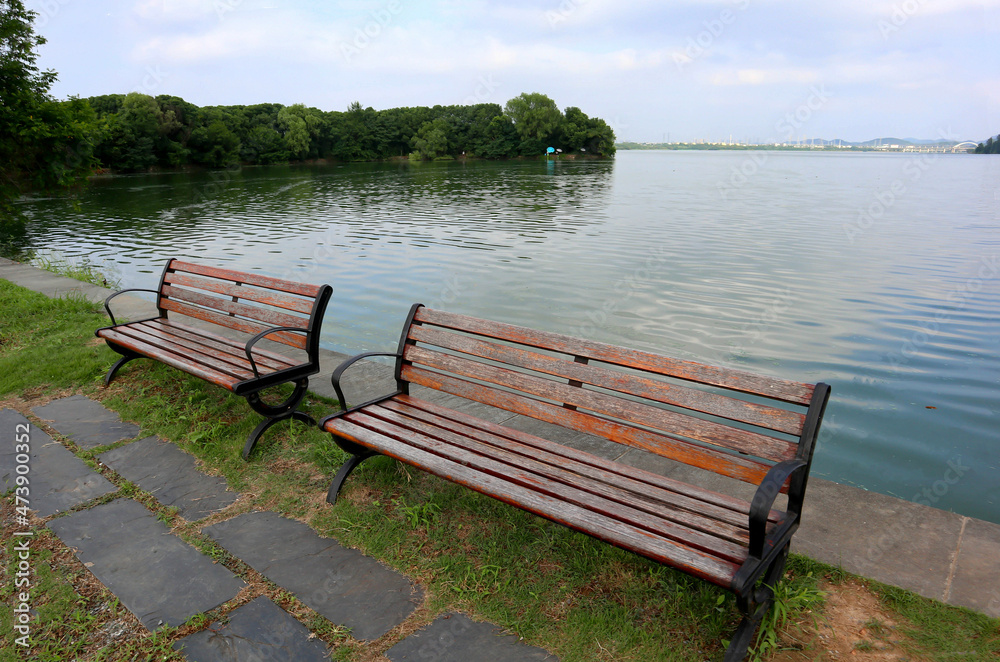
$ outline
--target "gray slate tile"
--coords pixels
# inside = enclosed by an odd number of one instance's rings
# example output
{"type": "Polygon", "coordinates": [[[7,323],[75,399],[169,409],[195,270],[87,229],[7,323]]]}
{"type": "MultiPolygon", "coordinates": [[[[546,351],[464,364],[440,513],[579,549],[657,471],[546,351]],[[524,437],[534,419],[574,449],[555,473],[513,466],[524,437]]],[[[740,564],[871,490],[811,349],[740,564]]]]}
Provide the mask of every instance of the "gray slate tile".
{"type": "Polygon", "coordinates": [[[1000,588],[997,581],[997,566],[1000,559],[1000,525],[976,519],[967,519],[958,548],[958,554],[955,564],[954,576],[946,598],[947,602],[977,610],[995,618],[1000,618],[1000,588]]]}
{"type": "Polygon", "coordinates": [[[407,662],[411,661],[436,662],[553,662],[559,659],[540,648],[525,645],[512,635],[503,635],[497,626],[487,623],[478,623],[461,614],[448,614],[440,617],[424,629],[408,637],[388,650],[385,654],[392,662],[407,662]]]}
{"type": "Polygon", "coordinates": [[[122,422],[117,414],[107,409],[102,405],[81,395],[75,395],[70,397],[60,399],[43,406],[33,408],[32,412],[42,420],[51,421],[51,425],[60,433],[70,438],[83,449],[89,449],[136,437],[140,431],[139,427],[131,423],[122,422]]]}
{"type": "Polygon", "coordinates": [[[29,442],[28,483],[28,494],[29,508],[44,518],[59,512],[69,510],[90,500],[117,490],[115,486],[88,466],[74,454],[16,411],[0,409],[0,433],[11,442],[0,444],[0,493],[15,489],[17,446],[14,442],[16,434],[24,434],[18,425],[27,425],[29,442]]]}
{"type": "Polygon", "coordinates": [[[321,640],[309,639],[310,633],[307,628],[264,595],[240,607],[229,614],[225,620],[213,623],[206,629],[183,638],[174,643],[174,649],[182,651],[191,662],[216,662],[229,660],[243,662],[321,662],[330,660],[326,645],[321,640]]]}
{"type": "Polygon", "coordinates": [[[49,526],[105,586],[150,630],[166,625],[175,626],[182,624],[192,615],[212,609],[233,598],[246,585],[238,577],[174,535],[141,504],[128,498],[118,500],[50,521],[49,526]]]}
{"type": "Polygon", "coordinates": [[[405,620],[421,600],[422,591],[401,575],[355,550],[344,547],[332,539],[321,537],[307,525],[271,512],[248,513],[202,530],[226,549],[272,581],[293,593],[304,603],[334,623],[351,628],[354,638],[373,641],[405,620]]]}
{"type": "Polygon", "coordinates": [[[230,505],[239,498],[239,494],[228,490],[224,478],[204,474],[196,468],[194,457],[172,444],[154,436],[143,439],[111,450],[100,455],[99,459],[123,477],[149,492],[163,505],[177,507],[182,517],[190,521],[199,520],[230,505]]]}

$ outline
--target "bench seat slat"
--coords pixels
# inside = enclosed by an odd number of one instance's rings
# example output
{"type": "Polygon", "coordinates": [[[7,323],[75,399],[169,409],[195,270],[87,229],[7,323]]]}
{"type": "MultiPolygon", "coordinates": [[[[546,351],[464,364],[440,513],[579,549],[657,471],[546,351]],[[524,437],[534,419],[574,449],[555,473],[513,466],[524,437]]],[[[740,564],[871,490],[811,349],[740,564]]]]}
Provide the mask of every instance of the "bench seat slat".
{"type": "MultiPolygon", "coordinates": [[[[256,334],[270,329],[270,326],[233,317],[173,300],[167,299],[160,302],[162,308],[182,315],[202,320],[249,334],[256,334]]],[[[272,340],[301,349],[305,349],[307,344],[306,334],[299,333],[277,332],[267,336],[267,339],[272,340]]]]}
{"type": "Polygon", "coordinates": [[[200,349],[191,347],[187,344],[178,343],[168,335],[142,326],[125,326],[116,329],[121,335],[132,338],[149,346],[158,348],[160,353],[151,358],[158,358],[164,355],[172,355],[189,360],[212,370],[229,375],[239,381],[255,377],[245,359],[242,366],[230,361],[223,360],[210,353],[205,353],[204,348],[200,349]]]}
{"type": "MultiPolygon", "coordinates": [[[[492,437],[508,439],[533,453],[539,452],[564,458],[576,465],[589,467],[599,471],[608,482],[621,481],[642,491],[651,490],[655,493],[672,493],[689,496],[710,510],[717,517],[741,526],[746,523],[750,508],[747,501],[703,488],[635,467],[613,462],[578,449],[555,442],[440,405],[408,395],[401,394],[379,404],[387,408],[404,411],[410,416],[440,423],[451,421],[467,430],[481,430],[492,437]],[[726,513],[734,513],[734,519],[728,521],[726,513]]],[[[768,520],[777,521],[782,514],[773,510],[768,520]]]]}
{"type": "MultiPolygon", "coordinates": [[[[140,328],[147,328],[160,331],[181,340],[187,340],[205,348],[219,353],[220,358],[232,357],[244,364],[249,365],[245,353],[245,344],[228,338],[162,318],[158,318],[134,324],[140,328]]],[[[300,365],[304,361],[297,361],[283,355],[254,347],[252,351],[254,359],[259,369],[278,370],[300,365]]]]}
{"type": "Polygon", "coordinates": [[[481,363],[411,345],[405,348],[404,359],[423,366],[427,366],[465,377],[507,387],[535,397],[554,399],[567,404],[628,422],[653,428],[700,442],[720,446],[776,462],[794,457],[797,444],[750,431],[738,429],[711,421],[593,391],[585,390],[555,381],[481,363]]]}
{"type": "Polygon", "coordinates": [[[620,392],[793,435],[801,434],[804,416],[800,413],[654,380],[594,365],[588,365],[507,345],[490,342],[429,326],[414,325],[410,331],[410,338],[416,341],[494,361],[620,392]]]}
{"type": "Polygon", "coordinates": [[[162,295],[168,300],[182,301],[209,309],[275,326],[282,326],[300,328],[308,328],[308,318],[293,315],[275,310],[233,301],[191,290],[179,288],[166,283],[162,288],[162,295]]]}
{"type": "Polygon", "coordinates": [[[102,331],[101,337],[148,357],[157,359],[163,363],[179,369],[201,378],[209,382],[232,391],[234,386],[241,380],[231,375],[214,370],[194,361],[172,353],[165,352],[159,347],[125,335],[113,329],[102,331]]]}
{"type": "Polygon", "coordinates": [[[647,451],[700,468],[705,469],[747,482],[760,484],[770,465],[753,459],[699,446],[655,432],[640,429],[547,403],[450,377],[442,374],[403,365],[402,372],[403,378],[414,383],[541,420],[573,429],[647,451]]]}
{"type": "Polygon", "coordinates": [[[641,528],[559,499],[497,476],[473,468],[337,417],[328,422],[327,427],[333,427],[337,434],[361,446],[375,448],[384,454],[533,513],[625,548],[657,561],[680,567],[687,572],[726,588],[740,565],[699,551],[641,528]]]}
{"type": "Polygon", "coordinates": [[[420,308],[414,317],[415,321],[539,348],[556,351],[597,361],[643,370],[670,377],[731,389],[738,392],[754,394],[794,404],[809,405],[814,389],[812,385],[767,377],[733,369],[729,369],[676,359],[559,334],[540,331],[493,321],[482,320],[464,315],[425,308],[420,308]]]}
{"type": "Polygon", "coordinates": [[[224,281],[202,278],[178,272],[165,274],[163,282],[193,289],[198,289],[251,301],[309,315],[315,301],[307,298],[297,298],[269,290],[235,284],[228,280],[224,281]]]}
{"type": "Polygon", "coordinates": [[[170,270],[176,272],[185,272],[235,282],[240,282],[302,296],[314,298],[318,296],[323,286],[314,285],[216,267],[211,267],[174,259],[170,264],[170,270]]]}
{"type": "MultiPolygon", "coordinates": [[[[488,458],[513,469],[529,472],[544,480],[552,479],[562,485],[552,496],[579,492],[588,496],[577,500],[577,505],[595,507],[605,502],[618,504],[641,513],[638,517],[620,509],[604,513],[620,517],[636,525],[670,537],[674,524],[678,524],[698,535],[679,538],[697,548],[716,553],[735,562],[741,562],[746,555],[744,549],[748,544],[747,518],[743,517],[742,526],[712,517],[705,506],[690,498],[685,499],[684,507],[678,504],[680,495],[667,493],[667,499],[661,499],[649,489],[638,491],[624,481],[614,479],[612,474],[603,475],[597,470],[536,451],[534,456],[528,455],[503,438],[491,438],[478,430],[470,434],[460,426],[432,423],[420,416],[381,405],[365,409],[366,414],[402,429],[413,431],[484,458],[488,458]],[[661,521],[673,523],[665,529],[661,527],[661,521]]],[[[361,423],[352,414],[346,419],[361,423]]],[[[461,462],[461,457],[454,457],[449,452],[449,457],[461,462]]]]}

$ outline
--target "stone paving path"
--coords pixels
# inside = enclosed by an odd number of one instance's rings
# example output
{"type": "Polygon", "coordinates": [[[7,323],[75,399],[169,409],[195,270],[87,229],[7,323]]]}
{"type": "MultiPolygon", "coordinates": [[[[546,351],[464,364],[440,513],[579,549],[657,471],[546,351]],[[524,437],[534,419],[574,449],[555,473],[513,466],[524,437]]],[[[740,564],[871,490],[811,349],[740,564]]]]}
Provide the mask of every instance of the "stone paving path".
{"type": "MultiPolygon", "coordinates": [[[[234,598],[247,583],[172,532],[140,502],[123,497],[86,508],[87,504],[118,489],[18,412],[0,409],[0,426],[5,430],[29,424],[31,433],[31,508],[44,518],[79,507],[77,511],[48,520],[47,525],[148,630],[179,625],[234,598]]],[[[365,641],[375,640],[406,620],[423,599],[423,590],[402,575],[332,539],[321,537],[307,525],[271,512],[253,512],[204,527],[204,534],[336,625],[350,628],[353,638],[365,641]]],[[[329,659],[328,647],[296,619],[263,595],[229,612],[225,618],[173,644],[190,660],[204,662],[227,660],[284,660],[308,662],[329,659]]],[[[221,479],[198,472],[193,457],[155,436],[125,443],[98,455],[100,461],[156,498],[162,505],[177,507],[181,517],[194,522],[226,508],[240,497],[221,479]]],[[[397,644],[385,653],[390,660],[436,660],[440,662],[529,662],[558,660],[546,651],[526,645],[492,624],[475,622],[460,614],[447,614],[397,644]]],[[[82,396],[71,396],[31,410],[34,414],[86,450],[138,437],[140,428],[120,421],[117,414],[82,396]]],[[[15,471],[14,444],[0,447],[0,476],[5,493],[14,487],[15,471]]]]}

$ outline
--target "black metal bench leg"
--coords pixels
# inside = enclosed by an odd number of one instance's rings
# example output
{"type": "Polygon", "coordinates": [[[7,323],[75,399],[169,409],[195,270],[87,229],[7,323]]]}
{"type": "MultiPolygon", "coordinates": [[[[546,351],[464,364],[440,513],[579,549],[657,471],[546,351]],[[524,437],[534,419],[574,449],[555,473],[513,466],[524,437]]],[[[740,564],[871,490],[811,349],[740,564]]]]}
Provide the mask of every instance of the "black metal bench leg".
{"type": "Polygon", "coordinates": [[[328,490],[326,501],[331,505],[335,505],[340,490],[345,480],[361,462],[379,453],[372,451],[357,454],[352,454],[350,458],[343,464],[334,478],[328,490]]]}
{"type": "Polygon", "coordinates": [[[277,405],[271,405],[264,402],[257,391],[246,395],[250,407],[266,418],[249,434],[242,453],[243,460],[248,459],[258,441],[265,431],[277,422],[287,420],[298,420],[314,426],[318,424],[316,420],[303,412],[297,411],[298,406],[305,396],[308,386],[308,379],[304,378],[296,382],[295,390],[286,400],[277,405]]]}
{"type": "Polygon", "coordinates": [[[785,547],[768,568],[760,587],[754,590],[752,598],[737,596],[738,605],[744,616],[732,638],[724,656],[724,662],[740,662],[745,659],[746,655],[761,622],[775,600],[773,588],[782,577],[789,552],[790,543],[785,547]]]}
{"type": "Polygon", "coordinates": [[[110,368],[103,381],[106,388],[110,383],[119,369],[128,362],[137,358],[142,358],[142,355],[119,348],[112,345],[112,348],[123,356],[110,368]]]}

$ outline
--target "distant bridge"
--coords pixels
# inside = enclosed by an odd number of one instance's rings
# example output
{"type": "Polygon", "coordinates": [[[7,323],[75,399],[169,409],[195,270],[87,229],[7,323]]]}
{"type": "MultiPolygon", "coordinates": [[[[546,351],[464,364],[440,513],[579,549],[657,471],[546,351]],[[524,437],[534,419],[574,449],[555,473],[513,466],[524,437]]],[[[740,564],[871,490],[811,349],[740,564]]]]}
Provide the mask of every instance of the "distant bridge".
{"type": "Polygon", "coordinates": [[[971,141],[967,141],[954,145],[951,149],[953,154],[961,149],[975,148],[979,145],[976,143],[971,141]]]}

